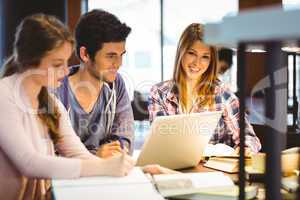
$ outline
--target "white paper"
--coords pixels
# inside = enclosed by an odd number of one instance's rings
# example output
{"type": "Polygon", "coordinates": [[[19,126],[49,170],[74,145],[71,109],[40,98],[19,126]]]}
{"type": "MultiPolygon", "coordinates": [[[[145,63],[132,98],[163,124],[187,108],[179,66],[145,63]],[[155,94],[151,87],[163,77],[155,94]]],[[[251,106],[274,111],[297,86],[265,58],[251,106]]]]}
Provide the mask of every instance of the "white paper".
{"type": "Polygon", "coordinates": [[[212,144],[207,144],[207,146],[205,147],[203,155],[206,157],[215,156],[232,156],[234,154],[235,150],[231,147],[225,144],[219,143],[214,145],[212,144]]]}
{"type": "Polygon", "coordinates": [[[52,185],[55,187],[68,187],[83,186],[104,185],[109,185],[128,184],[149,183],[150,183],[150,181],[139,167],[135,167],[127,176],[123,177],[115,177],[105,176],[85,177],[77,179],[68,179],[52,180],[52,185]]]}

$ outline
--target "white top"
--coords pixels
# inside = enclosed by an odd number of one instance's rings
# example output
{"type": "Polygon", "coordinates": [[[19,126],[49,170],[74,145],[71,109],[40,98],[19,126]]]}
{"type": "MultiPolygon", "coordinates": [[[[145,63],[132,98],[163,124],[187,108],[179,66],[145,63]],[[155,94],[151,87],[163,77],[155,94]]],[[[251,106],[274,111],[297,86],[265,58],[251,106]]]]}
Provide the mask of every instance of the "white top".
{"type": "Polygon", "coordinates": [[[58,142],[56,150],[62,155],[69,158],[55,157],[53,144],[48,134],[47,129],[38,116],[29,110],[30,106],[24,92],[20,90],[20,81],[22,78],[22,74],[17,74],[0,79],[0,89],[1,93],[0,104],[0,175],[0,196],[4,199],[16,199],[20,196],[27,200],[31,194],[40,195],[44,195],[47,183],[43,178],[76,178],[80,176],[81,166],[81,162],[79,158],[90,157],[91,155],[86,149],[74,132],[67,115],[66,111],[60,102],[56,99],[59,110],[61,114],[59,127],[62,137],[58,142]]]}

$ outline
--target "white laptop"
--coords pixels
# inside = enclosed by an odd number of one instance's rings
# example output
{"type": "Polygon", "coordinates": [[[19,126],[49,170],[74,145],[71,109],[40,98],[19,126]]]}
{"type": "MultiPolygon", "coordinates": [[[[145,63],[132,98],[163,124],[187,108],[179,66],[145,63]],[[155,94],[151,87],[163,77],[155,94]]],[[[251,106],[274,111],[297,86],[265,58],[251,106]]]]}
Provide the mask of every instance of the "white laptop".
{"type": "Polygon", "coordinates": [[[196,166],[200,162],[205,147],[208,143],[219,121],[223,111],[215,111],[213,112],[207,112],[187,114],[156,117],[151,126],[150,131],[151,131],[142,148],[137,161],[137,166],[143,166],[149,164],[157,164],[172,169],[179,169],[196,166]]]}

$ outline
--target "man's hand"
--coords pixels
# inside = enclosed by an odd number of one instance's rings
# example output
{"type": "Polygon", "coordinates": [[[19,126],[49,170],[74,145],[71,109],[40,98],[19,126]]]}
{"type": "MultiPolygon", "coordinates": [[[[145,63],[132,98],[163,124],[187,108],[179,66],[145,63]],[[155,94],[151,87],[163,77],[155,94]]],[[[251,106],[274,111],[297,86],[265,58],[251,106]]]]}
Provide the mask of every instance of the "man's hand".
{"type": "Polygon", "coordinates": [[[108,158],[114,155],[118,154],[122,152],[122,149],[119,141],[113,141],[113,142],[101,145],[99,149],[97,150],[96,155],[101,158],[108,158]]]}

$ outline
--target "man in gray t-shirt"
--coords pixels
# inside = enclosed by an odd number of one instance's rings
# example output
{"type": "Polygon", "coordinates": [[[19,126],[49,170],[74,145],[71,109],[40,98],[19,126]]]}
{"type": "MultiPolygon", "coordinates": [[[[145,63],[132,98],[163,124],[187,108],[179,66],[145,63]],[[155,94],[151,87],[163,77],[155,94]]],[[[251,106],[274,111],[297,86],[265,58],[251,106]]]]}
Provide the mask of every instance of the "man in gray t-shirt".
{"type": "Polygon", "coordinates": [[[72,125],[75,131],[87,148],[93,153],[100,157],[105,158],[109,157],[125,149],[132,153],[133,149],[134,130],[133,129],[133,116],[130,101],[122,77],[117,73],[122,63],[122,57],[126,51],[125,48],[126,38],[132,29],[125,24],[120,22],[118,18],[110,13],[102,10],[92,10],[81,17],[75,29],[76,49],[76,53],[80,61],[80,65],[70,68],[70,75],[64,79],[62,86],[58,89],[57,94],[65,106],[69,113],[72,125]]]}

